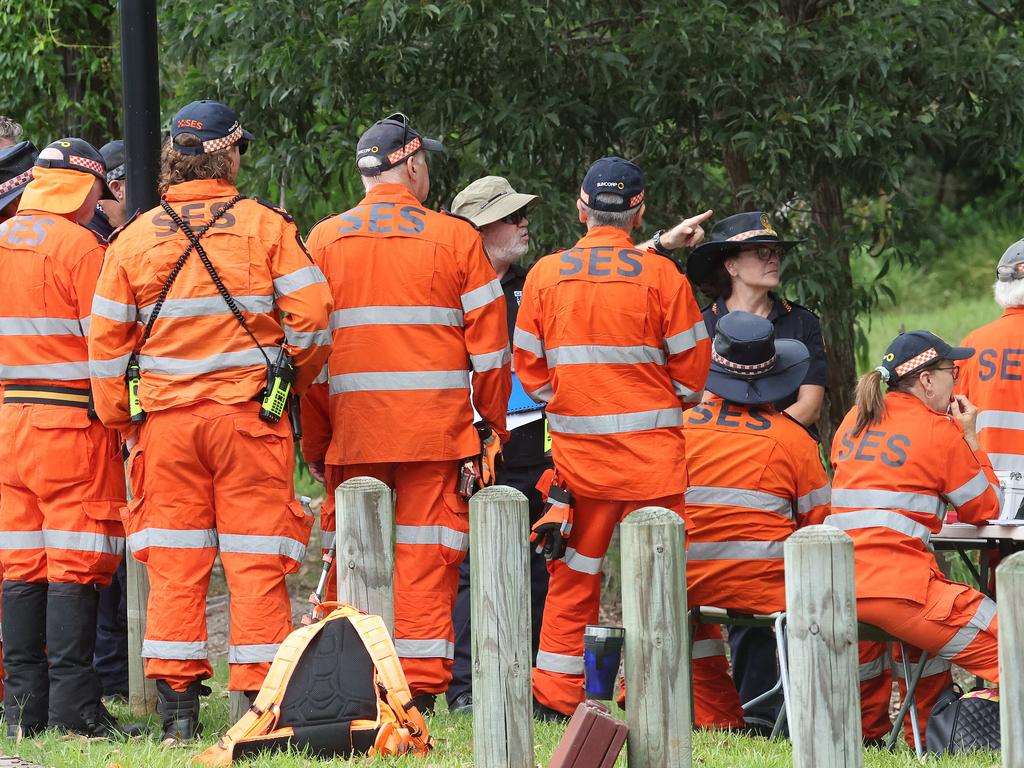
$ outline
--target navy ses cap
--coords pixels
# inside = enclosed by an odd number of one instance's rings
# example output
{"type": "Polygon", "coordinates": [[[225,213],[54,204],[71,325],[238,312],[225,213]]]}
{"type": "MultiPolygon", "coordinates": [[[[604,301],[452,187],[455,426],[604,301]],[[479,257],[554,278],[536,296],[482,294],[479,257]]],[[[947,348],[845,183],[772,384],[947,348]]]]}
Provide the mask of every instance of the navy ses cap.
{"type": "Polygon", "coordinates": [[[124,179],[126,174],[125,159],[126,161],[125,146],[124,140],[114,140],[102,146],[99,151],[103,159],[107,169],[106,176],[106,180],[110,181],[124,179]]]}
{"type": "Polygon", "coordinates": [[[719,320],[712,344],[712,361],[705,388],[729,401],[751,405],[777,402],[796,392],[805,379],[810,363],[808,350],[801,341],[793,339],[776,339],[774,325],[767,318],[741,311],[732,311],[719,320]]]}
{"type": "Polygon", "coordinates": [[[183,107],[173,116],[171,124],[171,137],[174,150],[184,155],[196,155],[213,153],[239,143],[239,151],[244,154],[253,138],[253,134],[241,127],[236,113],[229,107],[219,102],[211,100],[198,100],[183,107]],[[202,143],[196,146],[182,146],[175,140],[180,136],[187,133],[198,136],[202,143]]]}
{"type": "Polygon", "coordinates": [[[444,147],[442,141],[425,137],[411,127],[407,117],[401,113],[396,113],[375,123],[363,133],[357,144],[356,161],[360,173],[365,176],[374,176],[399,164],[422,149],[428,151],[442,151],[444,147]]]}
{"type": "Polygon", "coordinates": [[[1008,247],[1000,259],[997,265],[997,280],[1000,282],[1009,282],[1020,279],[1024,279],[1024,240],[1019,240],[1008,247]]]}
{"type": "Polygon", "coordinates": [[[80,138],[68,137],[52,142],[40,152],[35,162],[35,166],[45,168],[72,170],[92,174],[106,185],[106,167],[102,155],[88,142],[80,138]]]}
{"type": "Polygon", "coordinates": [[[32,169],[38,154],[36,147],[29,141],[23,141],[15,145],[0,150],[0,210],[21,195],[25,187],[32,180],[32,169]]]}
{"type": "Polygon", "coordinates": [[[888,347],[881,366],[875,368],[881,375],[883,380],[891,386],[938,360],[965,360],[975,355],[975,349],[964,347],[953,347],[934,334],[926,330],[916,330],[899,334],[888,347]]]}
{"type": "Polygon", "coordinates": [[[637,165],[620,157],[613,156],[597,160],[589,168],[582,183],[579,198],[587,206],[597,211],[616,212],[625,211],[640,205],[644,201],[645,181],[643,172],[637,165]]]}

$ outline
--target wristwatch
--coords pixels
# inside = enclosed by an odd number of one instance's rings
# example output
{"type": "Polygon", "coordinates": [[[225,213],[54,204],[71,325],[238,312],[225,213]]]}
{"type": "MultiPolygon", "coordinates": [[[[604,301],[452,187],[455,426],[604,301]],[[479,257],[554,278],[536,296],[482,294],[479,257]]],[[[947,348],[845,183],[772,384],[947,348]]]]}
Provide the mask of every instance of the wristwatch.
{"type": "Polygon", "coordinates": [[[653,234],[651,240],[654,250],[661,255],[668,257],[672,255],[674,249],[669,249],[664,246],[661,241],[661,237],[665,231],[664,229],[660,229],[653,234]]]}

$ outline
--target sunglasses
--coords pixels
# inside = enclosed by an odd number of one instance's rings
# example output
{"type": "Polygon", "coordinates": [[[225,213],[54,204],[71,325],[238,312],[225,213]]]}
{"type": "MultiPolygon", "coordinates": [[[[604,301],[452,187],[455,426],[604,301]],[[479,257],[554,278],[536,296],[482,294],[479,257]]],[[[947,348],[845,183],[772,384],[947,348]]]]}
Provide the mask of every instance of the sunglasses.
{"type": "Polygon", "coordinates": [[[526,208],[524,207],[501,218],[500,221],[512,225],[517,225],[527,218],[526,208]]]}

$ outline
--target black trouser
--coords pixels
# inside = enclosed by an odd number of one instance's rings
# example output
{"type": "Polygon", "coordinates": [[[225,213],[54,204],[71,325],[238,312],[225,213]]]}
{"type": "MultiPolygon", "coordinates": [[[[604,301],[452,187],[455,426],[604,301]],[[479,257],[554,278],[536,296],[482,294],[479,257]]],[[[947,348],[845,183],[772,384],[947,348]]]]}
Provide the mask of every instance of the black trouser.
{"type": "MultiPolygon", "coordinates": [[[[457,696],[472,690],[472,675],[470,609],[470,562],[468,553],[461,567],[458,591],[453,611],[455,637],[453,676],[445,695],[450,705],[457,696]]],[[[531,527],[541,515],[543,508],[543,499],[535,486],[541,475],[551,465],[543,464],[524,467],[505,468],[497,474],[497,483],[515,488],[528,498],[531,527]]],[[[532,650],[531,658],[535,657],[539,644],[542,615],[548,587],[548,574],[545,558],[531,549],[530,565],[531,579],[532,650]]]]}
{"type": "Polygon", "coordinates": [[[100,590],[98,614],[96,630],[96,649],[94,659],[94,667],[101,680],[104,695],[128,695],[128,635],[127,612],[127,582],[126,565],[124,561],[113,575],[111,585],[100,590]]]}
{"type": "MultiPolygon", "coordinates": [[[[731,652],[732,675],[742,704],[749,701],[775,686],[779,678],[779,670],[777,662],[777,648],[774,632],[768,627],[730,626],[728,630],[728,640],[731,652]]],[[[781,693],[745,712],[745,716],[757,718],[773,724],[783,703],[781,693]]]]}

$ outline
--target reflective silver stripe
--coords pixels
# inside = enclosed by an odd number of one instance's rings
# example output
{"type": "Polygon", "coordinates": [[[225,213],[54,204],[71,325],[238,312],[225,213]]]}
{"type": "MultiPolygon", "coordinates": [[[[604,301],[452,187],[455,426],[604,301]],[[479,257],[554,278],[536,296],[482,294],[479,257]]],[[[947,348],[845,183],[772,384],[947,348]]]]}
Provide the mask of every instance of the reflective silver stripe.
{"type": "Polygon", "coordinates": [[[319,384],[324,384],[328,383],[329,379],[329,371],[328,364],[324,364],[324,365],[312,383],[319,384]]]}
{"type": "Polygon", "coordinates": [[[536,402],[543,403],[549,403],[553,395],[553,390],[550,384],[544,384],[538,389],[528,393],[529,397],[536,402]]]}
{"type": "MultiPolygon", "coordinates": [[[[925,677],[943,674],[951,670],[951,662],[938,656],[931,656],[926,662],[921,677],[925,677]]],[[[893,662],[893,672],[894,676],[900,679],[904,679],[904,672],[902,663],[893,662]]],[[[917,662],[912,661],[910,663],[912,674],[917,662]]]]}
{"type": "Polygon", "coordinates": [[[463,325],[463,311],[454,308],[434,306],[368,306],[335,310],[330,315],[330,330],[369,325],[436,325],[458,327],[463,325]]]}
{"type": "Polygon", "coordinates": [[[298,562],[302,562],[307,547],[300,541],[284,536],[245,534],[233,534],[221,533],[218,535],[220,551],[226,553],[275,555],[286,557],[298,562]]]}
{"type": "Polygon", "coordinates": [[[469,544],[469,534],[442,526],[424,526],[396,525],[396,544],[417,545],[435,545],[458,551],[467,551],[469,544]]]}
{"type": "Polygon", "coordinates": [[[584,661],[583,656],[575,656],[559,654],[539,650],[536,659],[536,665],[537,669],[558,673],[572,675],[584,675],[584,661]]]}
{"type": "Polygon", "coordinates": [[[988,453],[993,469],[997,471],[1017,471],[1024,472],[1024,455],[1020,454],[1000,453],[988,453]]]}
{"type": "Polygon", "coordinates": [[[322,531],[321,533],[320,544],[321,548],[325,550],[329,549],[335,544],[336,536],[336,531],[322,531]]]}
{"type": "Polygon", "coordinates": [[[229,645],[228,652],[228,663],[233,664],[272,662],[281,644],[252,644],[250,645],[229,645]]]}
{"type": "Polygon", "coordinates": [[[81,335],[88,336],[89,329],[91,325],[91,316],[87,316],[78,320],[81,330],[81,335]]]}
{"type": "Polygon", "coordinates": [[[501,368],[510,362],[511,358],[511,351],[507,346],[497,351],[488,353],[474,355],[470,355],[470,359],[474,372],[481,373],[501,368]]]}
{"type": "MultiPolygon", "coordinates": [[[[165,301],[161,308],[158,319],[186,318],[230,314],[231,310],[220,295],[204,297],[169,299],[165,301]]],[[[251,295],[249,296],[232,296],[241,311],[254,314],[271,312],[274,307],[273,295],[251,295]]],[[[138,310],[138,320],[147,324],[155,304],[149,304],[138,310]]]]}
{"type": "Polygon", "coordinates": [[[146,658],[153,658],[173,660],[204,660],[208,658],[207,641],[169,641],[144,639],[142,646],[141,657],[146,658]]]}
{"type": "Polygon", "coordinates": [[[597,345],[569,345],[546,349],[546,356],[550,367],[578,364],[634,364],[653,363],[664,364],[665,358],[663,351],[657,348],[643,345],[629,346],[597,345]]]}
{"type": "Polygon", "coordinates": [[[847,508],[902,509],[942,516],[946,508],[945,502],[933,495],[909,492],[868,489],[832,489],[831,502],[833,507],[847,508]]]}
{"type": "Polygon", "coordinates": [[[567,567],[577,572],[592,575],[597,575],[601,573],[603,558],[596,558],[583,555],[573,548],[567,547],[562,559],[567,567]]]}
{"type": "Polygon", "coordinates": [[[1018,430],[1024,430],[1024,413],[1014,411],[992,410],[987,410],[979,412],[976,422],[976,430],[979,432],[987,428],[994,428],[1018,430]]]}
{"type": "Polygon", "coordinates": [[[937,655],[942,658],[951,661],[971,644],[980,632],[988,628],[997,613],[996,603],[986,596],[979,604],[975,613],[965,626],[961,627],[953,637],[939,650],[937,655]]]}
{"type": "Polygon", "coordinates": [[[763,511],[779,514],[789,519],[793,518],[792,504],[790,500],[769,493],[737,488],[706,486],[689,486],[685,493],[686,504],[699,504],[738,507],[763,511]]]}
{"type": "Polygon", "coordinates": [[[665,347],[669,355],[677,354],[693,348],[701,340],[709,338],[706,326],[704,321],[700,320],[691,328],[669,337],[664,340],[665,347]]]}
{"type": "Polygon", "coordinates": [[[727,541],[725,542],[693,542],[688,545],[686,556],[688,560],[746,560],[769,559],[784,559],[784,541],[727,541]]]}
{"type": "Polygon", "coordinates": [[[88,375],[94,378],[123,378],[131,355],[126,354],[115,358],[106,360],[92,359],[87,363],[88,371],[88,375]]]}
{"type": "Polygon", "coordinates": [[[42,531],[2,531],[0,534],[0,550],[23,550],[44,549],[46,545],[43,533],[42,531]]]}
{"type": "Polygon", "coordinates": [[[970,502],[985,493],[991,485],[990,481],[983,470],[979,470],[979,472],[969,481],[958,488],[944,495],[953,506],[959,507],[970,502]]]}
{"type": "Polygon", "coordinates": [[[169,375],[199,375],[229,369],[267,364],[264,354],[271,360],[275,360],[280,347],[267,346],[262,349],[254,348],[232,352],[224,352],[197,359],[189,359],[140,355],[139,362],[141,371],[169,375]]]}
{"type": "Polygon", "coordinates": [[[326,329],[320,329],[313,331],[297,331],[284,324],[285,342],[296,347],[307,349],[312,346],[329,346],[332,342],[332,335],[330,330],[326,329]]]}
{"type": "Polygon", "coordinates": [[[672,378],[673,389],[674,393],[682,400],[687,403],[694,402],[699,402],[703,397],[703,390],[692,390],[682,383],[672,378]]]}
{"type": "Polygon", "coordinates": [[[147,528],[130,535],[127,540],[129,548],[134,552],[153,546],[158,547],[177,549],[199,549],[217,547],[218,537],[216,529],[202,529],[182,530],[155,528],[147,528]]]}
{"type": "Polygon", "coordinates": [[[535,335],[521,328],[515,327],[513,335],[513,346],[520,348],[530,353],[539,358],[545,358],[545,349],[542,341],[535,335]]]}
{"type": "Polygon", "coordinates": [[[859,681],[867,681],[881,676],[889,667],[889,659],[887,654],[884,654],[871,661],[859,664],[858,675],[859,681]]]}
{"type": "Polygon", "coordinates": [[[550,431],[568,434],[613,434],[640,431],[666,427],[682,426],[682,412],[680,408],[667,408],[657,410],[598,416],[571,416],[556,414],[549,411],[547,415],[550,431]]]}
{"type": "Polygon", "coordinates": [[[108,299],[98,294],[93,297],[91,310],[92,314],[97,315],[116,322],[135,322],[138,318],[138,309],[136,305],[132,304],[127,304],[108,299]]]}
{"type": "Polygon", "coordinates": [[[500,282],[497,278],[484,285],[461,295],[461,301],[463,312],[468,313],[485,306],[503,296],[500,282]]]}
{"type": "MultiPolygon", "coordinates": [[[[44,364],[22,365],[7,365],[0,363],[0,379],[32,379],[59,380],[64,381],[89,379],[91,364],[85,360],[78,362],[67,362],[44,364]]],[[[125,370],[123,365],[118,376],[123,376],[125,370]]]]}
{"type": "Polygon", "coordinates": [[[365,372],[334,375],[329,378],[330,394],[361,391],[421,391],[469,388],[470,382],[469,372],[464,370],[454,371],[408,371],[386,372],[365,372]]]}
{"type": "Polygon", "coordinates": [[[691,659],[695,660],[700,659],[726,656],[726,645],[724,641],[720,639],[705,639],[698,640],[693,643],[691,659]]]}
{"type": "Polygon", "coordinates": [[[826,483],[825,485],[797,498],[797,512],[800,514],[805,514],[815,507],[827,504],[829,504],[832,496],[832,489],[830,483],[826,483]]]}
{"type": "Polygon", "coordinates": [[[273,285],[275,292],[278,296],[289,294],[318,283],[327,283],[326,277],[316,265],[311,265],[273,279],[273,285]]]}
{"type": "Polygon", "coordinates": [[[125,548],[125,538],[109,536],[98,533],[90,533],[54,530],[44,530],[43,534],[47,548],[77,551],[83,551],[120,556],[124,554],[125,548]]]}
{"type": "Polygon", "coordinates": [[[399,638],[394,641],[395,648],[399,657],[406,658],[441,658],[454,659],[454,644],[444,639],[428,639],[424,640],[399,638]]]}
{"type": "Polygon", "coordinates": [[[910,537],[919,539],[926,543],[930,540],[931,532],[928,528],[899,513],[888,510],[860,510],[851,512],[831,514],[825,518],[824,524],[845,531],[877,527],[886,528],[910,537]]]}
{"type": "Polygon", "coordinates": [[[63,335],[84,336],[79,319],[37,317],[25,318],[0,317],[0,336],[54,336],[63,335]]]}

